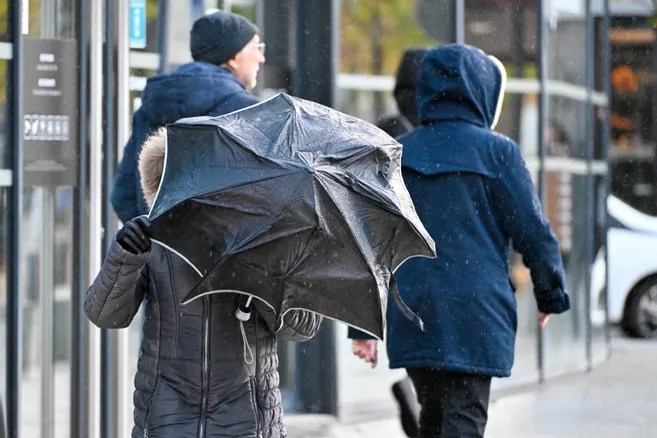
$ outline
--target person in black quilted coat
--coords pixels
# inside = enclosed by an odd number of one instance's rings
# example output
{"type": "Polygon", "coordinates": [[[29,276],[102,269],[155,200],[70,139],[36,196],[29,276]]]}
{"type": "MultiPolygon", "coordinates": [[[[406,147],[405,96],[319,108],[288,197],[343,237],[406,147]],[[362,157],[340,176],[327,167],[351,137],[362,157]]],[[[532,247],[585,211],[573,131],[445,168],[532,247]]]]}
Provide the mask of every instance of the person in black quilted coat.
{"type": "MultiPolygon", "coordinates": [[[[159,245],[152,245],[149,236],[148,221],[144,215],[127,222],[117,235],[109,250],[98,275],[86,293],[85,311],[88,318],[100,328],[117,329],[128,327],[142,303],[146,306],[144,330],[137,372],[135,377],[133,438],[173,438],[192,437],[205,438],[234,437],[281,438],[286,436],[279,387],[277,338],[300,342],[312,338],[321,324],[322,317],[311,312],[299,310],[289,312],[284,316],[282,327],[278,330],[273,312],[256,298],[252,302],[245,295],[224,293],[212,294],[181,307],[181,301],[199,279],[198,273],[180,257],[159,245]],[[251,317],[246,321],[237,320],[238,307],[251,317]]],[[[145,199],[150,204],[154,199],[162,173],[165,149],[164,135],[162,130],[147,140],[138,159],[145,199]]]]}

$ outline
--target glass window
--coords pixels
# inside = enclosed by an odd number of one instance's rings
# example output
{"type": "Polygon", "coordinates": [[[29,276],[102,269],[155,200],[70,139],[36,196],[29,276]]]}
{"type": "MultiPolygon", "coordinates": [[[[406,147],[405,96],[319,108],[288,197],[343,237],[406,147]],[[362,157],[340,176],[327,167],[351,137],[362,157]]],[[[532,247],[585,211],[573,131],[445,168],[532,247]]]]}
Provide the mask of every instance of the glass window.
{"type": "Polygon", "coordinates": [[[411,47],[424,46],[430,47],[436,44],[416,20],[415,9],[415,2],[411,1],[381,2],[367,2],[359,0],[342,0],[341,9],[340,32],[340,68],[342,72],[381,75],[395,75],[400,60],[404,50],[411,47]]]}
{"type": "Polygon", "coordinates": [[[657,193],[655,189],[655,163],[656,129],[653,106],[655,101],[654,59],[655,31],[651,28],[645,28],[649,24],[633,20],[615,20],[610,36],[612,62],[611,83],[612,88],[611,105],[611,142],[610,147],[611,169],[611,193],[641,212],[657,216],[657,193]]]}
{"type": "Polygon", "coordinates": [[[9,33],[9,10],[8,6],[10,1],[2,1],[0,4],[0,42],[6,42],[11,41],[11,37],[9,33]]]}
{"type": "Polygon", "coordinates": [[[385,91],[357,90],[339,89],[337,108],[341,111],[360,118],[375,124],[385,115],[398,113],[395,99],[390,92],[385,91]]]}
{"type": "Polygon", "coordinates": [[[551,157],[586,159],[587,149],[589,146],[589,141],[586,130],[587,106],[584,102],[554,95],[548,95],[548,117],[545,136],[546,136],[546,156],[551,157]]]}
{"type": "Polygon", "coordinates": [[[518,94],[516,93],[506,93],[499,121],[495,130],[513,139],[520,147],[525,159],[535,160],[538,154],[538,95],[533,93],[518,94]]]}
{"type": "Polygon", "coordinates": [[[547,171],[546,176],[547,196],[545,207],[553,229],[559,241],[566,275],[566,289],[570,296],[572,309],[562,315],[555,315],[545,331],[545,374],[558,374],[583,367],[586,363],[586,333],[588,324],[586,303],[586,277],[589,273],[588,264],[585,258],[587,241],[590,235],[587,228],[591,226],[589,219],[589,202],[584,202],[587,198],[587,179],[585,175],[571,173],[566,171],[547,171]]]}
{"type": "Polygon", "coordinates": [[[11,61],[4,60],[0,60],[0,169],[5,168],[10,168],[7,139],[8,133],[8,122],[10,109],[7,102],[7,90],[9,86],[8,82],[10,75],[11,61]]]}
{"type": "Polygon", "coordinates": [[[496,57],[506,66],[508,77],[516,77],[533,78],[537,77],[536,63],[538,58],[536,40],[538,17],[537,9],[538,2],[525,1],[521,2],[507,2],[488,0],[465,0],[465,43],[478,47],[487,53],[496,57]]]}
{"type": "Polygon", "coordinates": [[[247,0],[239,3],[235,2],[231,6],[231,12],[239,14],[248,18],[251,22],[256,23],[256,13],[255,0],[247,0]]]}
{"type": "Polygon", "coordinates": [[[586,174],[586,148],[591,146],[586,131],[586,119],[587,103],[557,96],[548,96],[548,111],[549,117],[545,135],[547,160],[546,165],[544,210],[559,243],[566,276],[566,289],[570,296],[572,309],[564,314],[556,316],[546,329],[545,356],[545,371],[549,374],[554,374],[583,366],[586,362],[586,333],[588,325],[586,304],[588,263],[583,255],[586,254],[588,239],[593,238],[591,233],[593,225],[589,220],[591,215],[589,198],[596,195],[589,192],[586,174]],[[564,167],[563,171],[557,167],[564,167]]]}
{"type": "Polygon", "coordinates": [[[242,0],[236,1],[214,0],[205,0],[205,13],[210,14],[228,7],[231,12],[241,15],[245,17],[255,24],[256,21],[256,6],[257,0],[242,0]]]}
{"type": "MultiPolygon", "coordinates": [[[[0,187],[0,351],[7,352],[7,347],[6,343],[7,337],[7,321],[6,317],[7,303],[7,275],[6,264],[7,260],[6,255],[8,224],[8,219],[9,209],[7,203],[7,196],[8,188],[4,187],[0,187]]],[[[7,397],[6,396],[6,357],[3,353],[3,357],[0,361],[0,415],[6,418],[7,397]]]]}
{"type": "Polygon", "coordinates": [[[149,78],[157,73],[156,70],[137,68],[130,68],[130,103],[132,112],[130,120],[132,120],[132,115],[138,110],[141,105],[141,96],[144,89],[149,78]]]}
{"type": "MultiPolygon", "coordinates": [[[[548,23],[548,45],[547,49],[548,79],[562,81],[581,86],[586,86],[586,16],[583,12],[583,5],[581,11],[574,6],[574,12],[563,12],[548,23]]],[[[576,0],[572,3],[583,4],[582,0],[576,0]]]]}
{"type": "Polygon", "coordinates": [[[27,9],[28,18],[27,22],[23,21],[23,34],[33,37],[52,38],[75,38],[76,34],[76,24],[75,26],[77,0],[62,0],[55,2],[51,0],[23,0],[23,7],[27,9]]]}

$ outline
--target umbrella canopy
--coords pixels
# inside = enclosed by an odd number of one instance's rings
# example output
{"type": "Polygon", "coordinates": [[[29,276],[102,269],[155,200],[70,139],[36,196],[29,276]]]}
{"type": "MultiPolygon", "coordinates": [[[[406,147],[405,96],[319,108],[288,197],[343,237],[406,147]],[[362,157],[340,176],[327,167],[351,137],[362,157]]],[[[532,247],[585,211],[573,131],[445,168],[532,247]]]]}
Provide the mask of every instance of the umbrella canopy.
{"type": "Polygon", "coordinates": [[[406,259],[417,256],[435,257],[435,244],[420,221],[401,177],[401,145],[375,126],[327,107],[282,93],[264,102],[224,116],[184,119],[167,126],[165,167],[158,192],[149,215],[154,240],[175,251],[194,267],[202,278],[186,298],[183,304],[209,293],[237,292],[262,300],[274,310],[280,325],[286,310],[307,309],[348,324],[382,339],[385,329],[385,315],[388,293],[392,290],[398,303],[408,316],[420,321],[402,302],[394,285],[393,273],[406,259]]]}

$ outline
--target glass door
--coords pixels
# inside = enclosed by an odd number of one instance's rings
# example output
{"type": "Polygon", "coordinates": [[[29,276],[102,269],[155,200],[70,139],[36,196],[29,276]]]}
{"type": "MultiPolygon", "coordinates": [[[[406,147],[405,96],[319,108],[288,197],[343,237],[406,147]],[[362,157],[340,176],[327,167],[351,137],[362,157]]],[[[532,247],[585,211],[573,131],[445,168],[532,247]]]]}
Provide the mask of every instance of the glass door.
{"type": "Polygon", "coordinates": [[[22,257],[22,334],[21,429],[21,436],[48,438],[69,436],[70,413],[72,289],[72,259],[74,239],[73,228],[73,191],[77,181],[78,117],[78,50],[76,40],[76,0],[26,0],[23,4],[23,134],[24,171],[22,257]]]}

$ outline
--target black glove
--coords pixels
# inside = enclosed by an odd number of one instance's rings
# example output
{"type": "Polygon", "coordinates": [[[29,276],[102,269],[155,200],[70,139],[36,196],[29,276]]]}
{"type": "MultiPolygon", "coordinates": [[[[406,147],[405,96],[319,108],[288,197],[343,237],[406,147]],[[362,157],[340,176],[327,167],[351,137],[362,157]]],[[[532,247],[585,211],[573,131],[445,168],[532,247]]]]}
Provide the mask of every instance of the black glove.
{"type": "Polygon", "coordinates": [[[140,216],[125,223],[122,229],[117,232],[116,241],[126,250],[134,254],[142,254],[150,251],[152,243],[150,237],[150,233],[149,228],[151,224],[149,220],[144,216],[140,216]]]}

